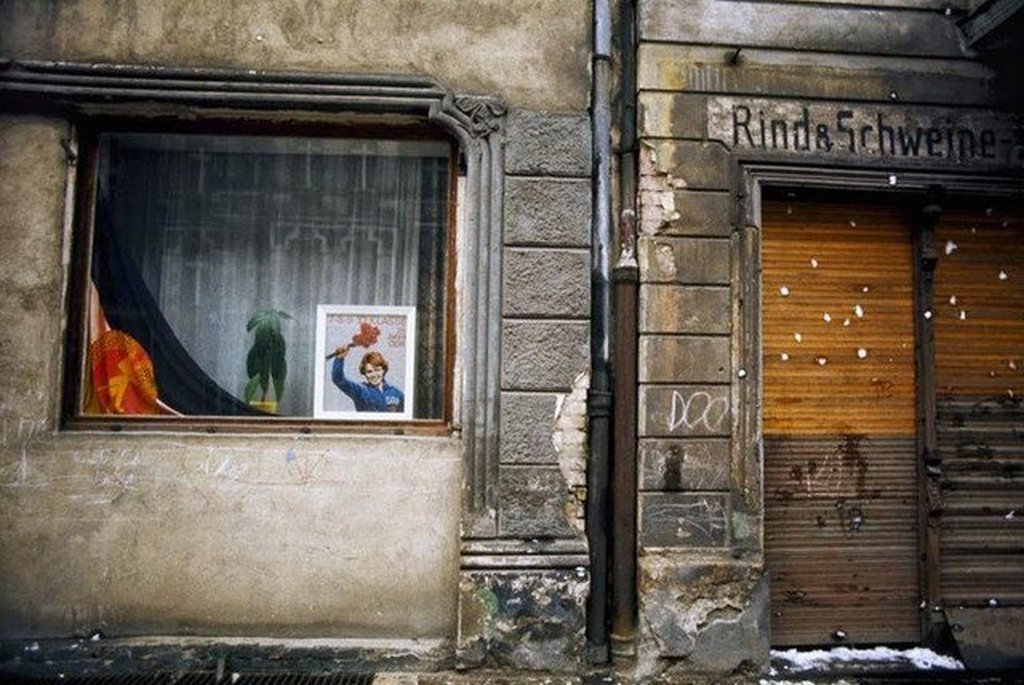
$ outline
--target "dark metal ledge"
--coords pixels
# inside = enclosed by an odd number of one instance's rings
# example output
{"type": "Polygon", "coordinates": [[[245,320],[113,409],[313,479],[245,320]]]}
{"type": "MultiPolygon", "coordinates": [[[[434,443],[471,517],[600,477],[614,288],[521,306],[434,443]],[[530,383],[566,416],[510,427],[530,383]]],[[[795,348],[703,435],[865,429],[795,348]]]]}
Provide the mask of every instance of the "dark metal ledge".
{"type": "Polygon", "coordinates": [[[443,99],[448,93],[426,78],[389,75],[355,75],[327,73],[168,67],[136,65],[96,64],[49,61],[8,61],[0,64],[0,100],[13,104],[26,101],[34,106],[59,109],[86,102],[147,101],[205,106],[319,110],[343,107],[349,110],[426,112],[431,104],[443,99]]]}

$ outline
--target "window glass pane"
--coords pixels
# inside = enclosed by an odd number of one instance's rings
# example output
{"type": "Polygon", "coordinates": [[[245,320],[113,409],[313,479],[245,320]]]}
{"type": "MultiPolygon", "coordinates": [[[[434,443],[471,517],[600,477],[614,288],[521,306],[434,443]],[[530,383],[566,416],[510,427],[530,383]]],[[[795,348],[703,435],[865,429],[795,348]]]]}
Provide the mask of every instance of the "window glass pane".
{"type": "MultiPolygon", "coordinates": [[[[398,329],[385,327],[375,340],[361,339],[344,360],[345,376],[363,386],[378,379],[359,375],[364,355],[377,350],[397,369],[411,369],[407,379],[386,371],[384,380],[410,399],[400,417],[439,418],[444,414],[446,243],[449,148],[444,142],[161,134],[108,134],[101,137],[92,268],[93,296],[90,300],[90,349],[85,398],[85,413],[143,413],[172,411],[188,415],[242,415],[262,412],[311,417],[325,406],[357,408],[331,377],[335,361],[316,356],[318,307],[364,306],[361,315],[372,329],[387,307],[403,307],[412,314],[398,329]],[[320,402],[314,396],[318,372],[322,378],[320,402]],[[251,400],[276,402],[251,410],[251,400]]],[[[345,330],[320,331],[321,350],[329,353],[352,339],[345,330]]],[[[366,419],[396,418],[367,410],[366,419]]],[[[369,389],[383,392],[378,382],[369,389]]]]}

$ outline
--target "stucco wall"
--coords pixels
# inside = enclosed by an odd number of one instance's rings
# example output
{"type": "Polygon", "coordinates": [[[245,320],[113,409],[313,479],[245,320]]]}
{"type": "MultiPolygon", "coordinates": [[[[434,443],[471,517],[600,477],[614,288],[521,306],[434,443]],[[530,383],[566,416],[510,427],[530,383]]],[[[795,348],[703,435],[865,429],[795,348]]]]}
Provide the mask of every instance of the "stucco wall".
{"type": "MultiPolygon", "coordinates": [[[[55,429],[61,374],[65,233],[66,165],[59,138],[69,137],[67,122],[10,115],[0,121],[0,238],[4,259],[0,312],[5,318],[0,369],[0,638],[60,636],[97,631],[112,635],[174,634],[375,638],[451,638],[455,636],[463,467],[459,437],[403,438],[66,433],[55,429]]],[[[515,196],[516,183],[566,186],[574,207],[586,208],[588,163],[562,169],[562,156],[590,160],[585,118],[589,95],[590,3],[486,0],[463,4],[444,0],[258,1],[16,0],[0,3],[0,58],[349,74],[423,75],[454,92],[499,98],[513,114],[508,142],[512,177],[505,211],[514,227],[528,224],[545,234],[510,256],[527,274],[510,276],[513,285],[531,280],[532,269],[570,261],[577,297],[570,313],[585,342],[585,220],[574,214],[569,224],[583,227],[571,250],[536,251],[536,245],[569,245],[546,234],[563,235],[565,221],[551,219],[551,206],[529,211],[515,196]],[[547,136],[559,144],[527,155],[537,129],[573,133],[547,136]]],[[[519,508],[519,497],[537,497],[509,485],[500,505],[507,536],[547,530],[543,513],[571,501],[570,487],[547,451],[516,455],[515,474],[533,469],[552,484],[535,507],[519,508]]],[[[582,345],[576,345],[572,374],[541,390],[569,392],[574,374],[587,367],[582,345]]],[[[526,329],[535,310],[514,296],[504,303],[526,329]]],[[[530,435],[553,431],[548,421],[538,421],[530,435]]],[[[558,534],[574,537],[579,533],[562,522],[558,534]]],[[[505,380],[503,389],[521,390],[517,383],[505,380]]]]}
{"type": "Polygon", "coordinates": [[[537,3],[529,0],[478,0],[470,3],[445,0],[257,0],[250,2],[174,0],[15,0],[0,4],[0,56],[22,59],[88,61],[279,70],[290,69],[368,74],[384,73],[426,75],[454,90],[496,96],[523,108],[565,111],[587,107],[590,2],[582,0],[537,3]]]}
{"type": "Polygon", "coordinates": [[[5,326],[0,341],[0,544],[0,637],[44,637],[99,632],[116,635],[185,634],[419,638],[451,636],[454,632],[461,470],[458,443],[452,438],[387,438],[267,436],[133,435],[66,433],[55,430],[60,379],[66,165],[60,139],[70,134],[62,121],[8,115],[0,120],[0,236],[4,261],[0,305],[5,326]]]}

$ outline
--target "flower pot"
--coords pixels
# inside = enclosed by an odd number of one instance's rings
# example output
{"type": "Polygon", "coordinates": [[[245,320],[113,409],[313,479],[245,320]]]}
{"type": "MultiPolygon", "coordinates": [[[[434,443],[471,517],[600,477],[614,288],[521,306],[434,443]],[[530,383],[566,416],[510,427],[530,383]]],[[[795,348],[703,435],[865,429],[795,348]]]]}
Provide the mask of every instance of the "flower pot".
{"type": "Polygon", "coordinates": [[[253,400],[248,403],[250,407],[269,414],[277,414],[278,402],[276,401],[263,401],[253,400]]]}

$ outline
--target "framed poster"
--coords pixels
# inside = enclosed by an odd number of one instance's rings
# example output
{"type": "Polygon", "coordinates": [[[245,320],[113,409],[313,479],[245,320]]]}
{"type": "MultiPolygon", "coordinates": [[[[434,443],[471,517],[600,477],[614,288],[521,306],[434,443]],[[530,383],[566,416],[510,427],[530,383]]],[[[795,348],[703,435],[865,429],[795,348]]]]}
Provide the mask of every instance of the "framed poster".
{"type": "Polygon", "coordinates": [[[407,420],[412,418],[415,359],[416,308],[401,306],[322,305],[317,306],[316,345],[314,360],[314,418],[361,420],[407,420]]]}

